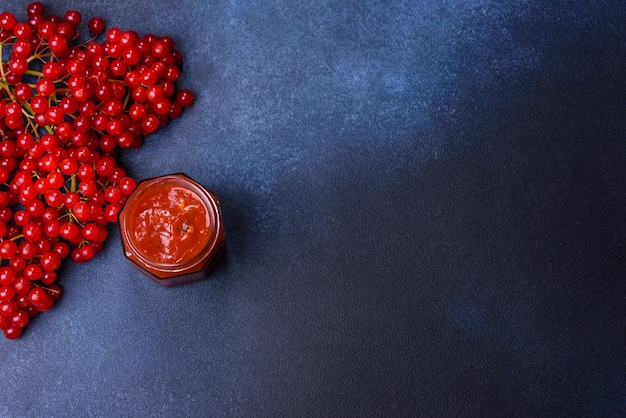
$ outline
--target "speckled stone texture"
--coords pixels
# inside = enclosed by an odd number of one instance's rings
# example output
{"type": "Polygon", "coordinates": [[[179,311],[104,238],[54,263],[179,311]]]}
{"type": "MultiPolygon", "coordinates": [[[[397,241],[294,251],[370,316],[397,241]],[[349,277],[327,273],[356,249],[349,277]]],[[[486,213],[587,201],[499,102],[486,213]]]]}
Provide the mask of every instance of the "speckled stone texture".
{"type": "MultiPolygon", "coordinates": [[[[165,290],[136,272],[123,257],[118,231],[112,227],[106,250],[90,263],[63,266],[60,282],[66,291],[62,300],[50,311],[33,320],[19,341],[0,340],[0,417],[164,416],[258,417],[445,416],[626,416],[626,363],[624,355],[626,255],[626,7],[622,1],[467,0],[359,1],[63,1],[47,2],[52,14],[78,8],[85,17],[100,15],[112,26],[173,37],[186,58],[180,85],[196,91],[197,101],[182,117],[146,139],[143,148],[123,154],[123,165],[138,179],[183,171],[220,196],[227,233],[228,250],[208,280],[165,290]]],[[[27,1],[3,1],[2,8],[23,16],[27,1]]]]}

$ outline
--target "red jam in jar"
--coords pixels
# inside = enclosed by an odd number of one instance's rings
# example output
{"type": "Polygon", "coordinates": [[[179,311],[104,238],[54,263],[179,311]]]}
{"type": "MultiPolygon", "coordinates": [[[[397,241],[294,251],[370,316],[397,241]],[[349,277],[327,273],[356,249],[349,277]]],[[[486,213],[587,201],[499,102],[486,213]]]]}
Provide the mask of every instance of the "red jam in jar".
{"type": "Polygon", "coordinates": [[[119,225],[126,257],[138,268],[159,284],[166,287],[178,284],[204,279],[215,264],[222,252],[225,237],[219,202],[215,195],[184,174],[174,174],[141,181],[120,212],[119,225]]]}

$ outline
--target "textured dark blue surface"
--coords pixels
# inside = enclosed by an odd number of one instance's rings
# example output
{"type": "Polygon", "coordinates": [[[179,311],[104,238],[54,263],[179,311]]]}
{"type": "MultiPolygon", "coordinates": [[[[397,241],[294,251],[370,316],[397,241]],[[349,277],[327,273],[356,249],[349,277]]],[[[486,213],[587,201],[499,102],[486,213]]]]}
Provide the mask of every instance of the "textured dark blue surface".
{"type": "MultiPolygon", "coordinates": [[[[207,281],[164,290],[140,275],[124,260],[117,232],[113,229],[106,250],[91,263],[63,267],[64,298],[51,311],[36,318],[18,341],[0,340],[0,416],[626,416],[625,302],[626,214],[626,7],[622,1],[263,1],[111,1],[103,2],[54,2],[49,11],[60,14],[69,7],[80,9],[85,16],[102,15],[112,27],[173,36],[186,58],[181,85],[197,92],[197,103],[175,122],[148,138],[142,148],[124,155],[124,165],[137,179],[184,171],[221,197],[228,237],[227,254],[207,281]]],[[[5,1],[2,8],[23,14],[27,1],[5,1]]]]}

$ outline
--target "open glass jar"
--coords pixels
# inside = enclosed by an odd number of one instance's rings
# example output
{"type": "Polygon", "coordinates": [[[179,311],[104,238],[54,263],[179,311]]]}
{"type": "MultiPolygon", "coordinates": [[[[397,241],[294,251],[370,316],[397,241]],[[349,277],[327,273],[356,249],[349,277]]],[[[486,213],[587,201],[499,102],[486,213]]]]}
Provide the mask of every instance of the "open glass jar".
{"type": "Polygon", "coordinates": [[[179,173],[145,180],[139,183],[125,204],[119,216],[119,226],[125,254],[133,265],[160,285],[167,287],[206,278],[223,251],[225,235],[219,202],[216,196],[185,174],[179,173]]]}

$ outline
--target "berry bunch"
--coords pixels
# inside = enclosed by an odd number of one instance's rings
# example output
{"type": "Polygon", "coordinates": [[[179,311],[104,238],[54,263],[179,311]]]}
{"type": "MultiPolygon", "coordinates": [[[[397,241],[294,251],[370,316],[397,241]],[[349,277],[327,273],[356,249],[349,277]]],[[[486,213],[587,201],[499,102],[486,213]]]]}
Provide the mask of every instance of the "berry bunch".
{"type": "Polygon", "coordinates": [[[0,49],[2,60],[0,67],[0,328],[8,339],[18,338],[31,318],[50,309],[63,292],[57,281],[57,273],[64,259],[69,257],[76,262],[88,261],[101,251],[108,234],[107,224],[117,221],[117,215],[137,184],[117,162],[120,149],[140,147],[145,136],[165,125],[193,103],[194,95],[190,90],[176,88],[183,58],[171,37],[150,35],[141,37],[135,32],[106,27],[104,21],[97,16],[86,22],[91,38],[81,41],[79,34],[82,17],[77,10],[69,10],[61,17],[47,14],[43,4],[34,1],[26,9],[27,19],[21,22],[10,12],[0,13],[0,49]]]}

